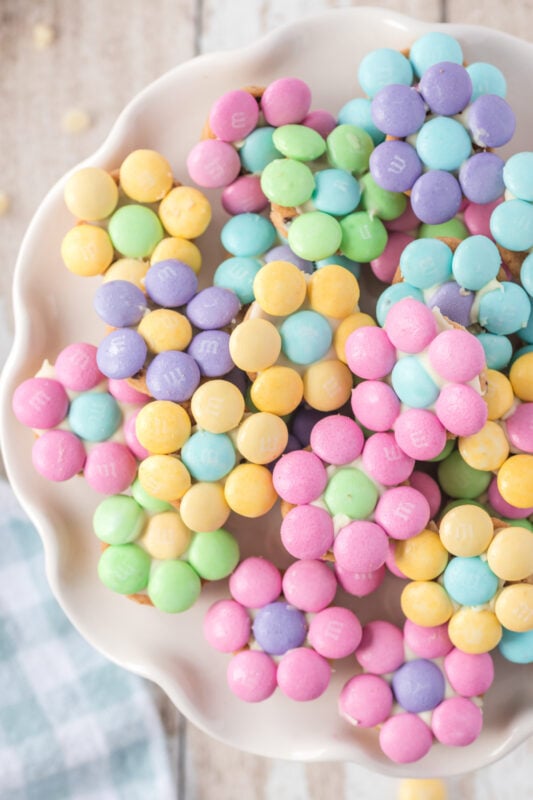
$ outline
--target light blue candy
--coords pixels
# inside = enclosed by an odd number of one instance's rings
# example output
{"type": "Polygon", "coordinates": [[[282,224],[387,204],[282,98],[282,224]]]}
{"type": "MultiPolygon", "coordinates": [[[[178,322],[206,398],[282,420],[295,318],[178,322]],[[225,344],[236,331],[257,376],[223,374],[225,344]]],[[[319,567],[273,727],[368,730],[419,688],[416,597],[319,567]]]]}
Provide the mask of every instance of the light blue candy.
{"type": "Polygon", "coordinates": [[[531,313],[531,301],[527,293],[519,285],[509,282],[500,282],[500,288],[482,295],[479,305],[478,321],[488,332],[507,335],[516,332],[526,327],[531,313]]]}
{"type": "Polygon", "coordinates": [[[426,70],[432,65],[443,62],[451,62],[459,64],[463,64],[463,55],[461,47],[458,41],[450,35],[434,31],[424,35],[415,41],[411,46],[409,56],[410,61],[417,76],[421,77],[426,70]]]}
{"type": "Polygon", "coordinates": [[[413,78],[413,70],[409,60],[398,51],[388,48],[380,48],[372,51],[365,56],[360,63],[358,74],[358,80],[364,92],[371,98],[383,87],[390,84],[398,84],[411,85],[413,78]]]}
{"type": "Polygon", "coordinates": [[[354,98],[346,103],[341,109],[338,115],[338,124],[349,124],[364,129],[371,137],[376,146],[385,140],[385,134],[374,125],[371,114],[371,101],[367,98],[354,98]]]}
{"type": "Polygon", "coordinates": [[[533,302],[530,297],[531,308],[530,306],[530,314],[528,322],[526,326],[521,328],[517,332],[519,338],[529,344],[533,344],[533,302]]]}
{"type": "Polygon", "coordinates": [[[452,600],[462,605],[469,606],[474,606],[486,603],[495,595],[499,584],[497,576],[491,570],[487,562],[477,557],[456,557],[451,560],[444,571],[444,587],[452,600]]]}
{"type": "Polygon", "coordinates": [[[236,293],[242,305],[250,303],[254,300],[253,283],[255,276],[262,266],[262,263],[257,259],[249,257],[232,257],[222,262],[217,268],[214,274],[213,281],[214,285],[229,289],[236,293]]]}
{"type": "Polygon", "coordinates": [[[397,302],[406,297],[411,297],[424,303],[424,297],[421,291],[416,287],[405,281],[388,286],[381,294],[377,302],[376,309],[376,318],[379,325],[383,327],[389,310],[397,302]]]}
{"type": "Polygon", "coordinates": [[[489,333],[481,333],[476,336],[482,345],[485,353],[486,364],[489,369],[502,370],[509,364],[512,356],[512,345],[510,341],[507,337],[489,333]]]}
{"type": "Polygon", "coordinates": [[[490,221],[490,231],[497,243],[506,248],[513,251],[529,250],[533,245],[533,205],[523,200],[513,199],[499,204],[492,213],[490,221]]]}
{"type": "Polygon", "coordinates": [[[533,254],[529,254],[525,259],[522,264],[520,272],[520,280],[523,287],[528,293],[529,295],[533,297],[533,254]]]}
{"type": "Polygon", "coordinates": [[[479,290],[496,277],[500,269],[501,257],[498,248],[491,239],[482,235],[473,235],[460,242],[453,254],[452,265],[453,274],[458,284],[464,288],[473,291],[479,290]]]}
{"type": "Polygon", "coordinates": [[[526,354],[533,351],[533,344],[529,344],[522,347],[516,351],[513,355],[510,363],[513,364],[517,359],[526,354]]]}
{"type": "Polygon", "coordinates": [[[181,451],[181,458],[193,478],[199,481],[218,481],[232,470],[236,462],[235,450],[231,440],[226,434],[216,434],[206,431],[197,431],[186,442],[181,451]]]}
{"type": "Polygon", "coordinates": [[[88,392],[79,395],[72,400],[69,411],[68,420],[72,431],[82,439],[93,442],[101,442],[110,438],[121,424],[122,414],[116,399],[106,392],[88,392]]]}
{"type": "Polygon", "coordinates": [[[452,171],[459,169],[460,165],[471,155],[472,145],[470,137],[465,127],[455,120],[448,117],[435,117],[423,125],[416,136],[416,150],[423,163],[430,169],[452,171]]]}
{"type": "Polygon", "coordinates": [[[505,186],[514,197],[526,201],[533,201],[533,152],[522,152],[511,156],[506,162],[503,169],[503,178],[505,186]]]}
{"type": "Polygon", "coordinates": [[[418,239],[409,243],[402,252],[400,258],[400,266],[403,277],[410,284],[420,289],[426,289],[445,282],[450,279],[452,267],[452,250],[446,243],[436,239],[418,239]]]}
{"type": "Polygon", "coordinates": [[[522,632],[514,632],[504,628],[503,629],[502,637],[499,644],[499,649],[502,655],[509,661],[520,664],[533,663],[533,630],[522,632]]]}
{"type": "Polygon", "coordinates": [[[472,82],[472,90],[471,104],[482,94],[495,94],[505,99],[507,88],[506,80],[502,72],[495,66],[491,64],[483,62],[475,62],[466,67],[472,82]]]}
{"type": "Polygon", "coordinates": [[[342,169],[329,169],[316,172],[314,176],[315,180],[315,189],[312,195],[312,199],[317,209],[335,216],[343,216],[355,210],[359,203],[361,195],[361,190],[358,181],[348,172],[342,169]]]}
{"type": "Polygon", "coordinates": [[[397,361],[391,373],[391,380],[394,391],[402,402],[414,408],[427,408],[435,402],[439,394],[439,388],[426,371],[417,356],[407,356],[397,361]]]}
{"type": "Polygon", "coordinates": [[[286,318],[279,330],[281,336],[283,353],[293,362],[297,364],[310,364],[322,358],[330,348],[332,340],[332,330],[326,318],[317,312],[309,310],[295,312],[286,318]]]}
{"type": "Polygon", "coordinates": [[[267,126],[255,129],[245,140],[239,152],[242,165],[247,172],[254,173],[261,173],[266,166],[272,161],[282,157],[282,154],[278,151],[273,142],[273,135],[276,129],[272,127],[267,126]]]}
{"type": "Polygon", "coordinates": [[[276,231],[271,222],[258,214],[252,213],[244,213],[233,216],[223,227],[221,233],[221,241],[224,248],[234,256],[251,257],[261,255],[272,247],[276,238],[276,231]]]}
{"type": "Polygon", "coordinates": [[[319,269],[330,264],[334,264],[343,267],[353,274],[355,278],[360,278],[361,268],[361,263],[354,261],[343,255],[339,254],[335,254],[324,259],[319,260],[315,262],[316,269],[319,269]]]}

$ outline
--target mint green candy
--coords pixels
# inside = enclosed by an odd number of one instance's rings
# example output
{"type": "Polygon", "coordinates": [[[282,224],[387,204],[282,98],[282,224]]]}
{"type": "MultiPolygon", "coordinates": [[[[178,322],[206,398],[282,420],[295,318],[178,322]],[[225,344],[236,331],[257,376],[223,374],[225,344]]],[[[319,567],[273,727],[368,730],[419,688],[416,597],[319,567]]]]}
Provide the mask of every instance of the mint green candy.
{"type": "Polygon", "coordinates": [[[438,224],[428,224],[424,223],[420,225],[418,232],[418,238],[431,238],[444,237],[457,238],[461,240],[466,239],[470,234],[465,224],[459,219],[453,218],[446,222],[438,224]]]}
{"type": "Polygon", "coordinates": [[[361,204],[362,208],[368,212],[371,218],[376,216],[383,220],[392,220],[398,218],[404,211],[407,205],[407,198],[405,194],[384,189],[376,184],[370,172],[360,178],[359,182],[362,190],[361,204]]]}
{"type": "Polygon", "coordinates": [[[213,581],[223,579],[233,572],[239,560],[239,546],[233,535],[221,527],[220,529],[208,532],[195,532],[186,556],[189,563],[202,579],[213,581]]]}
{"type": "Polygon", "coordinates": [[[447,503],[440,513],[441,518],[445,516],[446,513],[454,508],[461,506],[470,505],[487,510],[484,505],[472,499],[463,498],[459,498],[454,500],[447,503]]]}
{"type": "Polygon", "coordinates": [[[329,161],[332,166],[358,174],[365,172],[368,168],[370,155],[374,147],[373,139],[364,129],[348,124],[344,124],[336,127],[327,137],[327,152],[329,161]]]}
{"type": "Polygon", "coordinates": [[[503,518],[499,518],[504,522],[510,527],[523,527],[533,533],[533,524],[529,520],[525,518],[521,519],[510,519],[501,517],[503,518]]]}
{"type": "Polygon", "coordinates": [[[97,537],[102,541],[112,545],[120,545],[134,541],[142,531],[145,520],[144,511],[134,498],[126,495],[111,495],[100,502],[93,515],[93,529],[97,537]]]}
{"type": "Polygon", "coordinates": [[[129,543],[122,545],[111,545],[105,549],[100,558],[98,565],[98,575],[103,584],[113,591],[118,593],[127,595],[139,592],[147,587],[151,563],[151,558],[145,550],[136,544],[129,543]]]}
{"type": "Polygon", "coordinates": [[[428,462],[435,463],[433,462],[438,462],[442,461],[451,453],[455,446],[455,439],[448,439],[442,451],[438,455],[431,459],[428,459],[428,462]]]}
{"type": "Polygon", "coordinates": [[[160,563],[153,568],[148,587],[148,595],[156,608],[168,613],[179,613],[187,610],[195,603],[201,593],[201,582],[197,573],[187,562],[180,560],[168,560],[160,563]]]}
{"type": "Polygon", "coordinates": [[[345,515],[351,519],[365,519],[375,508],[378,498],[378,491],[375,485],[367,475],[357,468],[348,467],[341,469],[334,473],[329,481],[324,494],[324,499],[329,510],[332,515],[341,514],[345,515]]]}
{"type": "Polygon", "coordinates": [[[271,202],[282,206],[289,207],[301,205],[310,199],[315,187],[314,177],[308,166],[294,159],[285,158],[272,160],[265,168],[261,176],[261,187],[264,193],[271,202]]]}
{"type": "Polygon", "coordinates": [[[373,217],[366,211],[357,211],[343,218],[340,222],[342,237],[340,248],[342,253],[352,260],[360,262],[369,262],[379,256],[385,249],[388,237],[386,228],[378,217],[373,217]]]}
{"type": "Polygon", "coordinates": [[[174,510],[173,506],[169,503],[156,498],[147,493],[140,483],[138,479],[136,479],[131,487],[132,494],[137,503],[145,510],[152,513],[160,513],[171,510],[174,510]]]}
{"type": "Polygon", "coordinates": [[[300,161],[309,161],[314,160],[323,155],[326,149],[326,144],[322,136],[316,131],[304,125],[292,124],[289,124],[278,127],[273,134],[273,142],[276,148],[286,157],[300,161]]]}
{"type": "Polygon", "coordinates": [[[316,261],[326,258],[332,255],[338,250],[341,243],[342,233],[341,226],[335,218],[325,212],[311,211],[300,215],[294,218],[290,225],[288,232],[288,243],[295,254],[307,260],[316,261]]]}
{"type": "Polygon", "coordinates": [[[438,465],[438,479],[442,490],[452,498],[459,498],[472,499],[476,498],[486,490],[493,476],[492,473],[475,469],[468,465],[462,458],[459,451],[455,450],[438,465]]]}
{"type": "Polygon", "coordinates": [[[144,258],[149,256],[164,235],[163,227],[157,215],[150,208],[135,204],[131,204],[119,208],[110,218],[108,226],[108,232],[115,249],[125,257],[134,258],[144,258]]]}

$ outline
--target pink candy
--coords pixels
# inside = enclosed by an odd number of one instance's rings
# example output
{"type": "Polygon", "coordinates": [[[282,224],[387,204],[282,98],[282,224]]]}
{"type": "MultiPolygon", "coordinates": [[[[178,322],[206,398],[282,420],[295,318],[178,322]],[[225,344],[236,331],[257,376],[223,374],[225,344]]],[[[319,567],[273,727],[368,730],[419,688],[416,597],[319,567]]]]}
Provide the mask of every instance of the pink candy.
{"type": "Polygon", "coordinates": [[[145,404],[152,399],[147,395],[136,390],[130,385],[126,379],[108,379],[108,391],[117,401],[129,404],[145,404]]]}
{"type": "Polygon", "coordinates": [[[310,648],[301,647],[290,650],[283,655],[278,665],[277,676],[278,687],[288,697],[297,701],[309,701],[317,698],[323,694],[328,687],[331,675],[331,668],[327,660],[310,648]]]}
{"type": "Polygon", "coordinates": [[[297,559],[313,559],[320,558],[331,548],[334,538],[333,522],[329,513],[323,509],[312,505],[299,505],[290,510],[282,521],[280,533],[282,542],[286,550],[297,559]]]}
{"type": "Polygon", "coordinates": [[[129,487],[135,478],[137,467],[137,461],[127,446],[116,442],[107,442],[96,444],[88,453],[85,465],[84,475],[88,483],[95,491],[108,495],[121,493],[129,487]]]}
{"type": "Polygon", "coordinates": [[[494,679],[494,665],[490,653],[476,654],[467,654],[454,647],[446,656],[444,663],[444,669],[449,682],[456,693],[466,697],[472,697],[484,694],[490,687],[494,679]]]}
{"type": "Polygon", "coordinates": [[[485,366],[485,354],[480,341],[465,330],[454,329],[441,332],[429,345],[428,354],[431,366],[444,378],[448,381],[456,383],[463,383],[472,380],[481,373],[485,366]]]}
{"type": "Polygon", "coordinates": [[[208,610],[204,618],[203,626],[204,636],[210,645],[221,652],[233,652],[239,650],[248,643],[251,627],[250,618],[243,606],[233,600],[220,600],[212,605],[208,610]]]}
{"type": "MultiPolygon", "coordinates": [[[[411,354],[422,352],[433,340],[438,340],[442,334],[437,337],[437,326],[435,318],[430,309],[422,303],[412,298],[407,297],[392,306],[387,315],[384,327],[393,346],[400,351],[411,354]]],[[[477,340],[468,333],[469,338],[479,344],[477,340]]]]}
{"type": "Polygon", "coordinates": [[[249,92],[242,90],[234,90],[226,93],[217,99],[211,109],[209,117],[209,125],[214,135],[225,142],[233,142],[243,139],[253,131],[257,124],[259,116],[259,109],[257,101],[249,92]]]}
{"type": "Polygon", "coordinates": [[[313,450],[319,458],[331,464],[338,465],[345,465],[357,459],[363,449],[364,441],[363,433],[357,424],[348,417],[341,415],[326,416],[315,424],[311,432],[310,443],[313,450]]]}
{"type": "Polygon", "coordinates": [[[363,674],[352,677],[344,686],[339,697],[339,713],[353,725],[369,728],[384,722],[389,716],[392,710],[393,696],[391,688],[383,678],[372,674],[363,674]]]}
{"type": "Polygon", "coordinates": [[[390,373],[396,361],[396,352],[385,331],[381,328],[370,326],[364,326],[357,329],[350,334],[345,345],[345,353],[349,368],[359,377],[372,380],[383,378],[390,373]]]}
{"type": "Polygon", "coordinates": [[[361,573],[345,570],[335,564],[335,573],[340,586],[348,593],[357,597],[363,597],[368,595],[375,591],[381,584],[385,577],[385,566],[381,566],[376,570],[372,572],[361,573]]]}
{"type": "Polygon", "coordinates": [[[404,648],[402,631],[391,623],[381,620],[377,620],[366,624],[363,628],[363,633],[360,645],[356,652],[356,658],[365,671],[380,675],[395,671],[404,661],[404,648]]]}
{"type": "Polygon", "coordinates": [[[318,560],[298,560],[289,566],[283,577],[282,584],[283,593],[288,603],[305,612],[319,612],[331,603],[336,593],[337,583],[333,572],[326,563],[318,560]]]}
{"type": "Polygon", "coordinates": [[[409,408],[398,416],[394,424],[395,439],[402,451],[416,460],[423,461],[429,460],[438,456],[445,446],[447,438],[445,427],[434,413],[426,409],[416,408],[409,408]]]}
{"type": "Polygon", "coordinates": [[[47,431],[34,442],[32,450],[32,462],[36,470],[47,479],[54,481],[64,481],[71,478],[82,470],[86,459],[85,449],[81,441],[76,435],[69,431],[55,429],[47,431]]]}
{"type": "Polygon", "coordinates": [[[137,411],[127,419],[124,424],[124,436],[127,445],[134,455],[140,460],[147,458],[150,454],[148,450],[141,445],[136,434],[136,421],[139,411],[137,411]]]}
{"type": "Polygon", "coordinates": [[[53,428],[63,420],[68,412],[69,398],[62,384],[57,380],[39,377],[34,377],[25,381],[18,386],[13,395],[12,405],[14,414],[22,424],[35,429],[48,429],[53,428]]]}
{"type": "Polygon", "coordinates": [[[373,479],[386,486],[398,485],[408,479],[414,469],[414,460],[403,452],[399,447],[392,433],[377,433],[369,437],[366,442],[362,457],[364,466],[367,472],[373,479]]]}
{"type": "Polygon", "coordinates": [[[65,348],[58,354],[55,364],[55,376],[68,389],[78,392],[88,391],[105,379],[103,375],[98,368],[96,360],[97,347],[87,343],[73,343],[65,348]]]}
{"type": "Polygon", "coordinates": [[[236,567],[229,580],[229,588],[232,595],[237,602],[249,608],[260,608],[277,599],[281,591],[282,581],[280,572],[275,565],[266,559],[258,557],[250,557],[245,559],[236,567]]]}
{"type": "Polygon", "coordinates": [[[200,186],[206,188],[219,188],[229,185],[238,175],[241,168],[240,158],[234,147],[230,144],[219,140],[208,139],[199,142],[192,148],[187,157],[187,169],[192,180],[200,186]]]}
{"type": "Polygon", "coordinates": [[[227,680],[230,690],[238,697],[247,702],[260,702],[271,696],[275,690],[277,685],[276,675],[277,667],[273,659],[264,652],[251,650],[243,650],[235,655],[228,664],[227,671],[227,680]]]}
{"type": "Polygon", "coordinates": [[[229,185],[225,187],[221,195],[221,202],[224,209],[228,214],[235,215],[243,213],[259,213],[265,209],[269,203],[261,188],[259,175],[241,175],[229,185]]]}
{"type": "Polygon", "coordinates": [[[427,627],[419,626],[407,619],[404,625],[404,635],[405,643],[418,657],[430,659],[441,657],[447,655],[453,647],[448,635],[448,623],[439,626],[427,627]]]}
{"type": "Polygon", "coordinates": [[[436,517],[440,508],[442,500],[441,492],[438,483],[429,475],[416,469],[411,475],[409,479],[409,484],[424,495],[429,504],[430,510],[430,518],[436,517]]]}
{"type": "Polygon", "coordinates": [[[386,491],[380,498],[375,510],[375,519],[388,535],[395,539],[402,540],[411,538],[424,530],[430,518],[430,506],[423,494],[409,486],[400,486],[386,491]]]}
{"type": "Polygon", "coordinates": [[[445,700],[433,711],[431,722],[433,734],[438,741],[445,745],[458,746],[465,746],[476,740],[481,732],[483,721],[481,709],[469,699],[456,696],[445,700]]]}
{"type": "Polygon", "coordinates": [[[379,740],[382,751],[395,763],[412,763],[420,759],[429,752],[432,744],[432,732],[428,725],[418,716],[412,713],[402,713],[391,717],[385,721],[379,732],[379,740]]]}
{"type": "Polygon", "coordinates": [[[382,254],[370,262],[371,268],[375,276],[380,280],[388,284],[392,283],[395,274],[399,263],[401,253],[408,244],[413,241],[413,237],[400,231],[392,231],[388,236],[387,244],[382,254]]]}
{"type": "Polygon", "coordinates": [[[487,419],[488,414],[487,405],[481,396],[469,386],[464,384],[451,383],[443,387],[435,404],[435,411],[440,421],[448,431],[457,436],[469,436],[480,431],[487,419]]]}
{"type": "Polygon", "coordinates": [[[400,413],[401,408],[400,401],[391,387],[384,382],[372,380],[360,382],[352,391],[351,404],[354,414],[362,425],[373,431],[382,432],[390,430],[393,426],[395,421],[400,413]]]}
{"type": "Polygon", "coordinates": [[[341,569],[356,572],[373,572],[384,564],[388,550],[388,536],[381,526],[373,522],[355,520],[340,530],[335,539],[333,550],[336,562],[341,569]]]}
{"type": "Polygon", "coordinates": [[[270,125],[276,127],[293,123],[302,123],[309,111],[311,103],[311,92],[309,86],[299,78],[281,78],[268,85],[261,98],[261,106],[266,122],[270,125]]]}
{"type": "Polygon", "coordinates": [[[337,121],[334,115],[325,110],[317,109],[308,113],[302,121],[301,124],[313,129],[320,134],[323,138],[327,138],[327,137],[337,125],[337,121]]]}
{"type": "Polygon", "coordinates": [[[318,498],[325,488],[327,481],[327,474],[324,466],[318,456],[308,451],[299,450],[284,454],[276,464],[273,473],[273,482],[275,490],[281,498],[292,504],[307,504],[318,498]]]}
{"type": "Polygon", "coordinates": [[[511,505],[504,500],[499,491],[497,484],[497,478],[494,478],[489,486],[488,493],[488,499],[490,504],[495,511],[505,517],[511,519],[523,519],[533,514],[533,507],[525,508],[519,508],[511,505]]]}
{"type": "Polygon", "coordinates": [[[508,440],[512,447],[526,453],[533,453],[533,403],[520,403],[512,415],[506,418],[505,425],[508,440]]]}
{"type": "Polygon", "coordinates": [[[331,659],[343,658],[353,653],[359,645],[362,635],[362,627],[356,615],[347,608],[331,606],[317,613],[310,622],[308,637],[310,643],[317,653],[326,658],[331,659]]]}

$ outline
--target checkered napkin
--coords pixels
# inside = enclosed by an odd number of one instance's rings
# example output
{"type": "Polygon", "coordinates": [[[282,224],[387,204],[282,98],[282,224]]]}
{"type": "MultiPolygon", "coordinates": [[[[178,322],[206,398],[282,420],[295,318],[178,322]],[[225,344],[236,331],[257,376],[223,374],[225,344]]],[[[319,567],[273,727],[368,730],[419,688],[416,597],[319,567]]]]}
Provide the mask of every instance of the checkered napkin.
{"type": "Polygon", "coordinates": [[[177,796],[164,731],[147,682],[109,662],[86,643],[72,626],[51,594],[45,578],[42,544],[35,530],[17,503],[9,486],[0,482],[0,800],[149,800],[168,800],[177,796]]]}

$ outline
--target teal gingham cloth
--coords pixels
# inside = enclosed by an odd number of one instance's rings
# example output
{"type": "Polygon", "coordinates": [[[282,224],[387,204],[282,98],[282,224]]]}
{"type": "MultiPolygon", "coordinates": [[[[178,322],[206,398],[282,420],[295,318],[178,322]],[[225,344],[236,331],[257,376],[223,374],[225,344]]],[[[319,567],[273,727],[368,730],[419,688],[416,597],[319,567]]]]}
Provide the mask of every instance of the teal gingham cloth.
{"type": "Polygon", "coordinates": [[[43,549],[39,536],[17,502],[9,486],[0,480],[0,727],[0,800],[158,800],[175,800],[177,791],[164,730],[147,682],[108,661],[85,642],[68,620],[51,593],[45,578],[43,549]]]}

